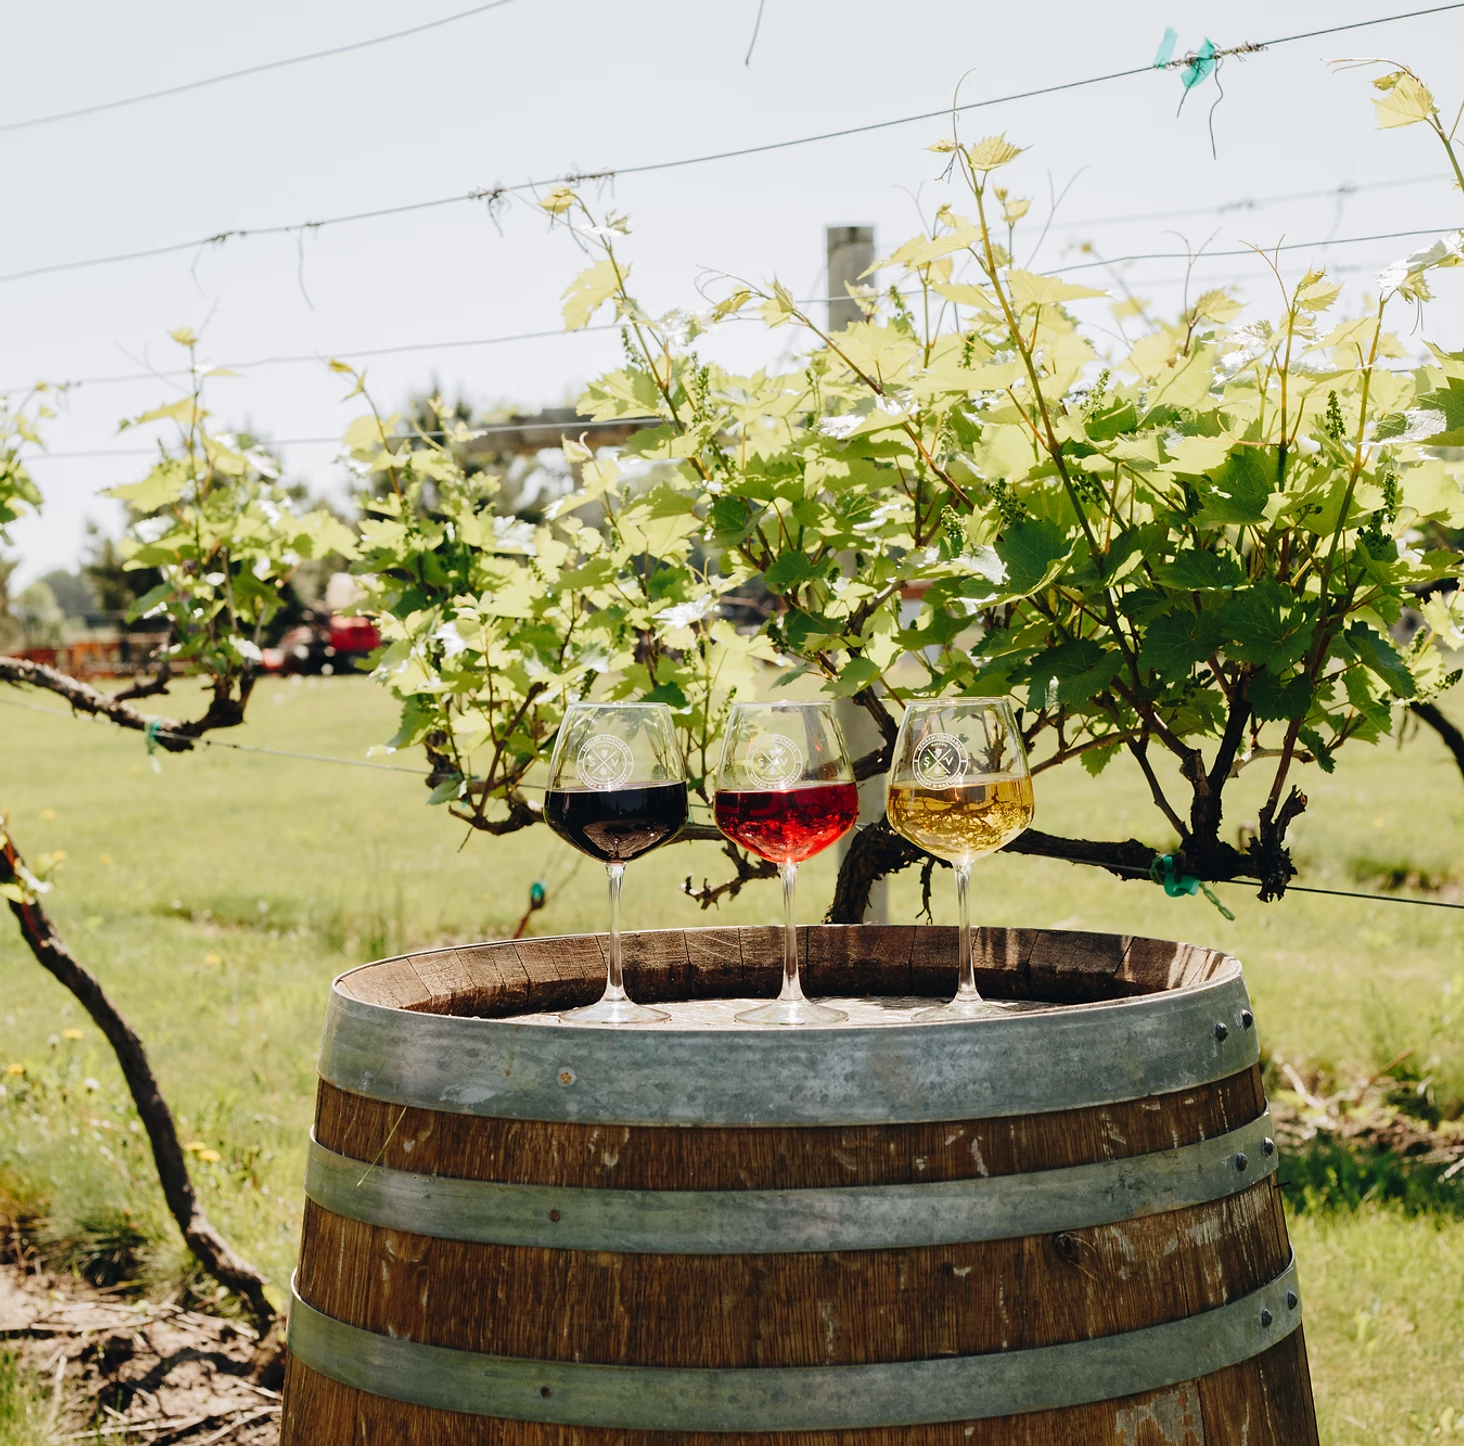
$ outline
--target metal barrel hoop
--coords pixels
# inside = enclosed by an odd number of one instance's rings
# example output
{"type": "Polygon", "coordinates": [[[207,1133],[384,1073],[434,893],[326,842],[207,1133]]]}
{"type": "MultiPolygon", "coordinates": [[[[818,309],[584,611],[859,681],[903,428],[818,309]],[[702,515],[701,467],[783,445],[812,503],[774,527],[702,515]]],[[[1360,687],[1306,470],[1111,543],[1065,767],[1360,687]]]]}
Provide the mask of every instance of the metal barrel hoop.
{"type": "Polygon", "coordinates": [[[1211,1202],[1251,1187],[1277,1169],[1267,1114],[1231,1132],[1179,1148],[1051,1170],[912,1185],[725,1191],[628,1190],[500,1183],[394,1170],[333,1153],[311,1139],[305,1192],[322,1210],[377,1227],[468,1243],[649,1254],[759,1254],[915,1248],[1004,1239],[1085,1229],[1211,1202]]]}
{"type": "Polygon", "coordinates": [[[1072,1407],[1156,1390],[1207,1375],[1253,1358],[1289,1336],[1301,1323],[1294,1255],[1281,1274],[1255,1291],[1224,1305],[1160,1325],[1058,1345],[980,1355],[849,1366],[716,1369],[622,1366],[491,1356],[378,1334],[326,1316],[301,1300],[293,1285],[288,1348],[303,1365],[333,1380],[371,1394],[425,1407],[514,1420],[630,1430],[773,1432],[841,1430],[984,1419],[1072,1407]]]}
{"type": "Polygon", "coordinates": [[[319,1067],[322,1078],[342,1090],[404,1106],[498,1118],[622,1125],[860,1125],[1003,1117],[1118,1103],[1207,1084],[1250,1068],[1260,1055],[1240,965],[1227,959],[1213,978],[1195,987],[1044,1011],[939,1025],[895,1025],[873,1029],[812,1029],[791,1033],[752,1028],[709,1031],[667,1028],[622,1031],[406,1011],[350,998],[338,985],[332,989],[319,1067]]]}

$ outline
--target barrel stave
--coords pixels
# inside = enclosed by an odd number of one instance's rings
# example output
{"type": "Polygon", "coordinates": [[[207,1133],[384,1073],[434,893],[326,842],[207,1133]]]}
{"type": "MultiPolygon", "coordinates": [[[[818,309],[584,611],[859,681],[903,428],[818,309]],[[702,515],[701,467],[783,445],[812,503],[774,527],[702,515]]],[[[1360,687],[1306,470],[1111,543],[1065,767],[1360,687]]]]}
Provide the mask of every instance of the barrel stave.
{"type": "Polygon", "coordinates": [[[1042,1115],[910,1124],[790,1128],[613,1126],[447,1114],[366,1098],[320,1082],[315,1137],[334,1152],[399,1170],[514,1183],[629,1189],[727,1190],[804,1188],[917,1183],[1016,1174],[1147,1154],[1223,1135],[1259,1117],[1265,1106],[1260,1071],[1257,1066],[1221,1080],[1162,1096],[1042,1115]]]}
{"type": "Polygon", "coordinates": [[[859,1364],[976,1355],[1107,1336],[1187,1317],[1249,1294],[1282,1272],[1290,1258],[1273,1178],[1226,1200],[1087,1230],[917,1249],[759,1255],[654,1255],[475,1244],[437,1239],[348,1220],[310,1205],[298,1286],[302,1298],[325,1314],[365,1330],[488,1355],[620,1365],[743,1368],[859,1364]]]}
{"type": "Polygon", "coordinates": [[[1261,1356],[1207,1376],[1197,1383],[1205,1422],[1204,1446],[1253,1446],[1256,1441],[1288,1446],[1292,1443],[1315,1443],[1319,1437],[1302,1326],[1261,1356]]]}

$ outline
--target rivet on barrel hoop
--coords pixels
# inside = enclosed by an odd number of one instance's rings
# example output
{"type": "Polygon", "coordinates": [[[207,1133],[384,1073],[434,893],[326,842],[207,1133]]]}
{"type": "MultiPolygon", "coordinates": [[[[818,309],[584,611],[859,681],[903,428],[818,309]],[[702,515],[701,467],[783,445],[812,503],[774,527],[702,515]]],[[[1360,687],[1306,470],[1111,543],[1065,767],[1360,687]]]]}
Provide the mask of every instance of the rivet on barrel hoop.
{"type": "Polygon", "coordinates": [[[574,1073],[571,1069],[565,1068],[559,1072],[558,1081],[562,1086],[567,1086],[572,1085],[575,1081],[576,1077],[574,1073]]]}
{"type": "Polygon", "coordinates": [[[1248,1009],[1241,1010],[1241,1023],[1245,1029],[1249,1029],[1253,1027],[1254,1023],[1254,1017],[1252,1012],[1248,1009]]]}
{"type": "Polygon", "coordinates": [[[1243,1152],[1237,1152],[1234,1157],[1234,1163],[1235,1167],[1238,1172],[1244,1172],[1248,1167],[1249,1162],[1247,1155],[1243,1152]]]}
{"type": "Polygon", "coordinates": [[[1288,1290],[1286,1294],[1286,1303],[1289,1310],[1296,1310],[1299,1304],[1299,1297],[1296,1291],[1292,1290],[1288,1290]]]}
{"type": "Polygon", "coordinates": [[[1227,1038],[1229,1033],[1228,1028],[1224,1022],[1216,1022],[1213,1032],[1216,1040],[1223,1043],[1227,1038]]]}
{"type": "Polygon", "coordinates": [[[1268,1158],[1274,1155],[1276,1147],[1273,1139],[1267,1137],[1263,1140],[1262,1147],[1263,1152],[1268,1158]]]}
{"type": "Polygon", "coordinates": [[[1263,1308],[1259,1314],[1260,1323],[1263,1328],[1269,1328],[1274,1320],[1270,1310],[1263,1308]]]}

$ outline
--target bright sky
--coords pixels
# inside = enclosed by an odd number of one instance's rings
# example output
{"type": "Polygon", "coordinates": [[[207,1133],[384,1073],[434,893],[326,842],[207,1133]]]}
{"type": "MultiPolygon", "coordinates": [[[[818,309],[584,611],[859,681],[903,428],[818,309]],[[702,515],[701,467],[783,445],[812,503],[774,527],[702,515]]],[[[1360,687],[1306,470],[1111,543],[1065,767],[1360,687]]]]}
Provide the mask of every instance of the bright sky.
{"type": "MultiPolygon", "coordinates": [[[[246,6],[56,0],[8,9],[0,149],[7,194],[0,274],[249,228],[291,224],[579,171],[610,170],[890,119],[945,106],[963,72],[966,102],[1148,64],[1169,24],[1184,52],[1209,36],[1221,47],[1413,9],[1421,0],[1131,1],[1118,8],[1065,1],[1001,7],[964,0],[910,0],[897,13],[870,0],[768,0],[750,67],[744,64],[758,2],[521,0],[418,36],[96,116],[6,132],[5,124],[391,32],[468,7],[469,0],[254,1],[246,6]]],[[[483,203],[448,206],[291,236],[239,239],[165,256],[0,283],[0,386],[114,376],[177,365],[169,328],[203,328],[205,356],[218,365],[304,355],[322,362],[246,366],[209,393],[217,419],[280,440],[292,474],[339,493],[336,438],[355,410],[323,358],[362,358],[374,392],[389,406],[429,384],[529,409],[562,403],[619,353],[613,332],[484,347],[429,345],[557,329],[560,292],[582,263],[532,206],[516,200],[494,222],[483,203]]],[[[1454,107],[1464,10],[1291,44],[1223,65],[1212,160],[1207,124],[1219,91],[1208,81],[1175,113],[1183,89],[1177,73],[1153,73],[967,114],[965,139],[1001,130],[1032,149],[1007,175],[1045,214],[1049,187],[1071,187],[1035,262],[1058,268],[1084,238],[1110,256],[1354,236],[1464,225],[1464,199],[1442,182],[1442,153],[1423,130],[1377,133],[1363,75],[1330,71],[1325,58],[1383,54],[1413,64],[1454,107]]],[[[947,195],[928,146],[946,127],[927,121],[767,154],[616,179],[603,198],[632,216],[634,285],[651,305],[693,304],[703,268],[785,280],[799,296],[822,295],[823,226],[872,222],[882,248],[899,242],[947,195]]],[[[52,455],[35,461],[46,512],[12,529],[24,579],[77,561],[86,517],[117,524],[99,489],[143,474],[145,457],[75,455],[147,445],[145,431],[117,436],[117,420],[175,395],[165,381],[77,386],[46,433],[52,455]]],[[[1354,301],[1380,266],[1428,242],[1421,236],[1289,253],[1292,273],[1319,257],[1344,274],[1354,301]]],[[[1464,282],[1445,272],[1427,332],[1455,347],[1464,344],[1464,282]]],[[[1177,307],[1185,264],[1153,259],[1125,268],[1134,289],[1177,307]]],[[[1220,258],[1198,268],[1203,284],[1235,280],[1258,300],[1274,295],[1257,260],[1220,258]]],[[[719,360],[753,365],[774,346],[745,325],[714,344],[719,360]]]]}

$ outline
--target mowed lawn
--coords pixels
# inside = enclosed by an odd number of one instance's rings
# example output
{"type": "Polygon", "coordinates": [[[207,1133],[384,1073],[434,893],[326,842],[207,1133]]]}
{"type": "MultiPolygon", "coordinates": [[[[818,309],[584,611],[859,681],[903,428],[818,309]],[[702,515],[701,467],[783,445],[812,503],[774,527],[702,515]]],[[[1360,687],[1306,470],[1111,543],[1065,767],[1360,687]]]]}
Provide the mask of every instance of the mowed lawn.
{"type": "MultiPolygon", "coordinates": [[[[502,840],[468,836],[410,775],[215,748],[151,762],[139,735],[16,708],[10,691],[0,696],[0,804],[23,851],[68,855],[48,905],[77,954],[98,973],[150,1048],[217,1224],[284,1289],[293,1266],[319,1027],[329,978],[357,961],[409,948],[511,933],[536,878],[548,881],[549,905],[531,921],[533,933],[579,932],[603,927],[603,875],[538,829],[502,840]]],[[[1138,932],[1220,945],[1244,960],[1266,1050],[1300,1069],[1364,1074],[1408,1050],[1447,1109],[1464,1099],[1459,1013],[1464,997],[1464,912],[1296,894],[1267,907],[1242,888],[1219,890],[1237,918],[1230,923],[1202,898],[1168,899],[1156,888],[1053,862],[1001,857],[978,865],[974,892],[980,922],[1138,932]]],[[[1464,1438],[1464,1222],[1366,1208],[1358,1213],[1303,1215],[1292,1223],[1308,1308],[1308,1334],[1325,1441],[1343,1446],[1464,1438]]],[[[98,1238],[134,1226],[161,1243],[146,1268],[166,1280],[179,1261],[117,1073],[97,1031],[19,943],[7,920],[0,929],[0,1067],[25,1066],[0,1078],[0,1207],[44,1212],[56,1236],[98,1238]]],[[[1424,877],[1447,898],[1464,899],[1464,782],[1444,750],[1428,735],[1350,751],[1334,776],[1301,770],[1311,806],[1294,832],[1305,884],[1374,890],[1384,878],[1424,877]]],[[[395,728],[391,702],[366,679],[264,681],[236,742],[361,760],[395,728]]],[[[685,876],[723,878],[726,865],[713,845],[678,846],[628,871],[626,925],[652,927],[774,920],[775,891],[760,884],[708,916],[679,890],[685,876]]],[[[1038,821],[1045,830],[1165,842],[1145,788],[1118,764],[1095,783],[1076,767],[1038,778],[1038,821]]],[[[806,865],[799,888],[806,922],[820,918],[832,887],[832,860],[806,865]]],[[[1231,829],[1251,822],[1267,781],[1256,768],[1230,810],[1231,829]]],[[[913,872],[892,882],[890,918],[912,922],[920,906],[913,872]]],[[[936,875],[935,918],[953,920],[951,879],[936,875]]],[[[377,755],[377,761],[415,768],[419,757],[377,755]]],[[[1464,698],[1445,703],[1464,718],[1464,698]]]]}

